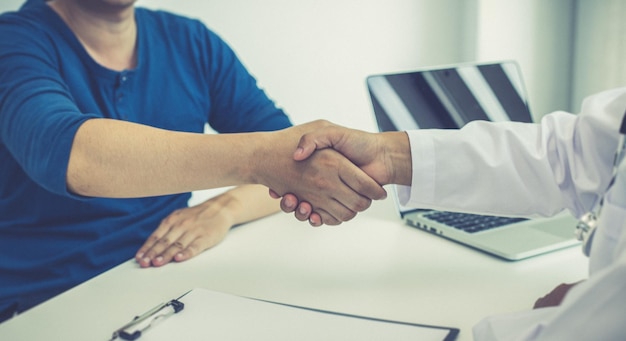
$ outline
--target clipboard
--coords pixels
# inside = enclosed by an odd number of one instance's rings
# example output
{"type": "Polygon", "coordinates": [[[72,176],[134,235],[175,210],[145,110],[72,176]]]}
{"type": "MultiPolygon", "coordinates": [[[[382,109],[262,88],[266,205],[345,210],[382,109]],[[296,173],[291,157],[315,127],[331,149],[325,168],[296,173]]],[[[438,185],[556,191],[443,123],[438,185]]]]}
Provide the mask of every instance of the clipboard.
{"type": "Polygon", "coordinates": [[[141,335],[139,341],[159,341],[182,340],[190,341],[221,340],[238,340],[245,341],[256,340],[291,341],[376,340],[453,341],[458,337],[459,329],[455,328],[393,321],[321,310],[233,295],[200,288],[195,288],[175,300],[184,304],[184,309],[174,314],[170,314],[155,326],[141,335]]]}

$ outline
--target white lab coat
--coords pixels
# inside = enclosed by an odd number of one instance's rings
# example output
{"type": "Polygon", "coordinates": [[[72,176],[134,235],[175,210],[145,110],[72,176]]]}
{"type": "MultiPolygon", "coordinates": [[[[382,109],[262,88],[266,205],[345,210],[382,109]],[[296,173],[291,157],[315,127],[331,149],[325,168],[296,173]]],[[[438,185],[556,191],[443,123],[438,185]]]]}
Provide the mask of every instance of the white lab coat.
{"type": "Polygon", "coordinates": [[[592,209],[606,192],[604,204],[591,250],[589,279],[572,288],[560,306],[487,317],[474,327],[474,340],[626,340],[626,161],[620,162],[616,180],[607,192],[613,171],[613,161],[619,138],[619,128],[626,109],[626,87],[600,93],[584,100],[579,116],[563,112],[548,113],[538,124],[473,122],[458,130],[424,130],[408,132],[413,162],[413,187],[399,187],[401,200],[406,206],[520,216],[549,216],[566,209],[578,217],[592,209]]]}

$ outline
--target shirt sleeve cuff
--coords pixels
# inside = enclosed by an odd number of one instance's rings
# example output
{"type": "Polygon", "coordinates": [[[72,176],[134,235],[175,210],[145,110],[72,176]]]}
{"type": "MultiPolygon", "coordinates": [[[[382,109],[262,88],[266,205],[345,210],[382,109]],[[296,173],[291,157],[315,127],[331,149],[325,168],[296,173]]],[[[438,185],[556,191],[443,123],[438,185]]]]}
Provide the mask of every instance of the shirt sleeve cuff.
{"type": "Polygon", "coordinates": [[[420,202],[433,202],[435,190],[435,173],[434,142],[428,133],[424,131],[419,132],[415,130],[407,132],[410,144],[412,160],[412,186],[397,186],[398,195],[401,205],[418,207],[420,202]]]}

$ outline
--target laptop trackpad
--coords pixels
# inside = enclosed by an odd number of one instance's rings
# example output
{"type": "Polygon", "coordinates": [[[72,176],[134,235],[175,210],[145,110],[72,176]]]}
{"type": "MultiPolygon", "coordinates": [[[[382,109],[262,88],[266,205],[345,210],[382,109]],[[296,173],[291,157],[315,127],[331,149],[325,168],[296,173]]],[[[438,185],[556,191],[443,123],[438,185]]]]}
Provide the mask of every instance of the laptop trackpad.
{"type": "Polygon", "coordinates": [[[537,224],[532,226],[533,228],[543,232],[551,234],[558,237],[567,239],[574,238],[575,234],[575,227],[578,221],[572,217],[568,216],[563,217],[558,219],[548,219],[544,221],[543,219],[539,220],[537,224]]]}
{"type": "Polygon", "coordinates": [[[555,219],[544,221],[540,219],[533,223],[527,225],[523,224],[504,229],[495,233],[484,233],[477,237],[476,242],[483,245],[484,248],[508,258],[512,255],[518,255],[521,257],[525,254],[550,248],[556,245],[566,246],[575,244],[573,218],[565,217],[562,219],[555,219]]]}

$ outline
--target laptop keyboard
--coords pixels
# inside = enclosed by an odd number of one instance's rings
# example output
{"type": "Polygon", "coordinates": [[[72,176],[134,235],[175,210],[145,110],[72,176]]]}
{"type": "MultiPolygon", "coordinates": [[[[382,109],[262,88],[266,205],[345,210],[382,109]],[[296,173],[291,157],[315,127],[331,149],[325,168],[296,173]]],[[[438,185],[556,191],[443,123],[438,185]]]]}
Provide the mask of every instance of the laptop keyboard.
{"type": "Polygon", "coordinates": [[[423,215],[427,218],[442,224],[444,224],[469,233],[474,233],[507,225],[526,220],[525,218],[519,218],[479,215],[466,213],[439,211],[429,212],[423,215]]]}

